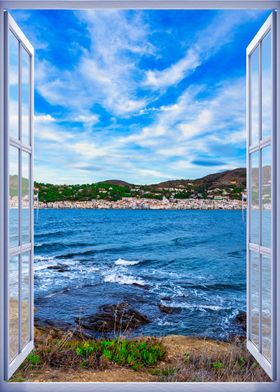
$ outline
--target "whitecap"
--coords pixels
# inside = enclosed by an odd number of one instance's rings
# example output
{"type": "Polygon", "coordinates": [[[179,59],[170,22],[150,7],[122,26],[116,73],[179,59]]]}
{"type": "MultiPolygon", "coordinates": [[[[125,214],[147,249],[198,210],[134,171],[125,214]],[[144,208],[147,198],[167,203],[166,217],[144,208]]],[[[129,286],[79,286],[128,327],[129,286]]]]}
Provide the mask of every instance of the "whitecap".
{"type": "Polygon", "coordinates": [[[116,283],[126,285],[131,285],[135,284],[143,286],[145,286],[145,282],[142,279],[133,277],[134,276],[127,276],[115,274],[109,274],[105,276],[104,277],[104,282],[116,283]]]}
{"type": "Polygon", "coordinates": [[[34,261],[36,262],[40,262],[51,261],[49,260],[53,261],[54,259],[54,257],[50,256],[49,257],[39,256],[35,256],[34,261]]]}
{"type": "Polygon", "coordinates": [[[115,265],[124,266],[129,266],[136,265],[140,263],[140,261],[130,261],[120,258],[119,259],[115,261],[115,265]]]}
{"type": "MultiPolygon", "coordinates": [[[[216,311],[226,310],[230,310],[233,308],[231,307],[225,307],[217,305],[198,304],[179,303],[174,302],[166,304],[171,307],[180,307],[180,308],[193,310],[194,309],[198,309],[205,312],[205,311],[209,310],[216,311]]],[[[161,302],[164,303],[164,301],[161,302]]]]}

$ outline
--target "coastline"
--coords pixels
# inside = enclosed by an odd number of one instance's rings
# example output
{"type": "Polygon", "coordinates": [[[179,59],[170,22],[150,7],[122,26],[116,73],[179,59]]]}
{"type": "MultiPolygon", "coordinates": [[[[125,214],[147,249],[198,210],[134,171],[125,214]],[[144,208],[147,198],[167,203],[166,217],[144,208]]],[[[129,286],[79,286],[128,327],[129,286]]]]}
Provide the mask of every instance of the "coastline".
{"type": "Polygon", "coordinates": [[[100,200],[78,201],[64,200],[66,201],[44,202],[39,202],[38,207],[41,209],[116,209],[147,210],[241,210],[246,208],[246,204],[240,200],[224,198],[214,199],[163,199],[165,200],[147,199],[123,198],[117,201],[100,200]]]}

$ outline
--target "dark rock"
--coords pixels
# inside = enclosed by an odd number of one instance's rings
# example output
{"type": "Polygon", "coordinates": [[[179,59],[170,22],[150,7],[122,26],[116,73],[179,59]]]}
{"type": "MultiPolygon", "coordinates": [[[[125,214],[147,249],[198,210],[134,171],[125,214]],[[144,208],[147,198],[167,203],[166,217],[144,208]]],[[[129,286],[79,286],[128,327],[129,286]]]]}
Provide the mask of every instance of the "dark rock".
{"type": "Polygon", "coordinates": [[[172,307],[166,306],[162,304],[159,304],[159,308],[162,313],[171,314],[180,313],[182,309],[177,307],[172,307]]]}
{"type": "Polygon", "coordinates": [[[140,283],[135,282],[131,284],[134,286],[139,287],[145,289],[149,289],[149,285],[145,284],[142,284],[140,283]]]}
{"type": "Polygon", "coordinates": [[[161,298],[163,301],[170,301],[173,299],[169,296],[166,296],[161,298]]]}
{"type": "Polygon", "coordinates": [[[246,312],[242,311],[236,316],[235,321],[237,323],[241,326],[244,331],[246,330],[246,323],[247,317],[246,312]]]}
{"type": "Polygon", "coordinates": [[[137,328],[148,323],[149,323],[149,319],[136,310],[132,309],[127,302],[122,303],[114,305],[107,304],[100,307],[98,313],[92,316],[84,317],[75,320],[82,327],[89,330],[94,330],[100,332],[113,332],[121,333],[136,329],[137,328]]]}
{"type": "Polygon", "coordinates": [[[47,269],[50,269],[57,270],[57,272],[67,272],[69,270],[69,266],[68,265],[58,264],[59,265],[52,266],[48,266],[47,269]]]}
{"type": "Polygon", "coordinates": [[[34,322],[35,327],[43,329],[46,328],[56,328],[60,329],[67,330],[71,329],[72,325],[69,323],[58,320],[42,319],[35,317],[34,322]]]}

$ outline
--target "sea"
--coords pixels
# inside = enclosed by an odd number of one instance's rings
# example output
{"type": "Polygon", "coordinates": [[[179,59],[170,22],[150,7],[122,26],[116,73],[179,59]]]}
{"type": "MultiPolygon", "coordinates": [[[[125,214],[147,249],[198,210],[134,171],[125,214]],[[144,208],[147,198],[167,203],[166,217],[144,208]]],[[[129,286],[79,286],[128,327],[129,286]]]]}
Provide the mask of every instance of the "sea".
{"type": "MultiPolygon", "coordinates": [[[[134,331],[135,335],[165,336],[170,334],[196,336],[226,340],[230,339],[234,336],[244,334],[244,330],[236,321],[236,315],[246,310],[246,218],[241,211],[235,210],[73,210],[45,209],[40,211],[35,218],[35,313],[36,322],[58,325],[66,324],[74,327],[78,319],[96,314],[102,305],[126,302],[134,309],[147,316],[150,322],[134,331]],[[160,304],[180,311],[166,313],[162,312],[160,304]]],[[[93,336],[98,337],[98,333],[92,331],[93,336]]]]}

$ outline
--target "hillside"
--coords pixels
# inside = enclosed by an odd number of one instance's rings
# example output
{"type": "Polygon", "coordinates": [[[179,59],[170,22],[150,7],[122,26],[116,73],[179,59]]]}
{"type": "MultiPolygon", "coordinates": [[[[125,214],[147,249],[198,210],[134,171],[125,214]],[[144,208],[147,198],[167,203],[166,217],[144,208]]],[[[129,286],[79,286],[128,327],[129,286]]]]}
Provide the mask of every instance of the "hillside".
{"type": "Polygon", "coordinates": [[[90,184],[62,185],[58,185],[39,183],[35,183],[35,189],[39,194],[39,200],[43,202],[68,201],[86,201],[95,199],[116,201],[126,197],[130,197],[162,200],[163,198],[172,199],[205,198],[211,198],[221,196],[225,196],[231,199],[241,199],[241,195],[246,187],[246,168],[239,168],[230,171],[226,171],[209,175],[199,179],[193,180],[184,179],[168,181],[149,185],[135,185],[119,180],[108,180],[101,182],[90,184]]]}
{"type": "Polygon", "coordinates": [[[187,180],[185,179],[168,181],[153,185],[158,188],[176,187],[181,186],[187,187],[189,184],[193,184],[194,186],[201,187],[206,190],[210,189],[221,188],[225,188],[229,187],[233,182],[236,186],[244,188],[246,187],[246,168],[238,168],[236,169],[208,175],[199,179],[193,180],[187,180]]]}
{"type": "MultiPolygon", "coordinates": [[[[9,180],[9,184],[10,194],[12,197],[17,196],[19,191],[18,188],[18,176],[16,175],[10,175],[9,180]]],[[[29,182],[28,179],[24,178],[22,178],[22,194],[23,196],[28,195],[29,182]]]]}

